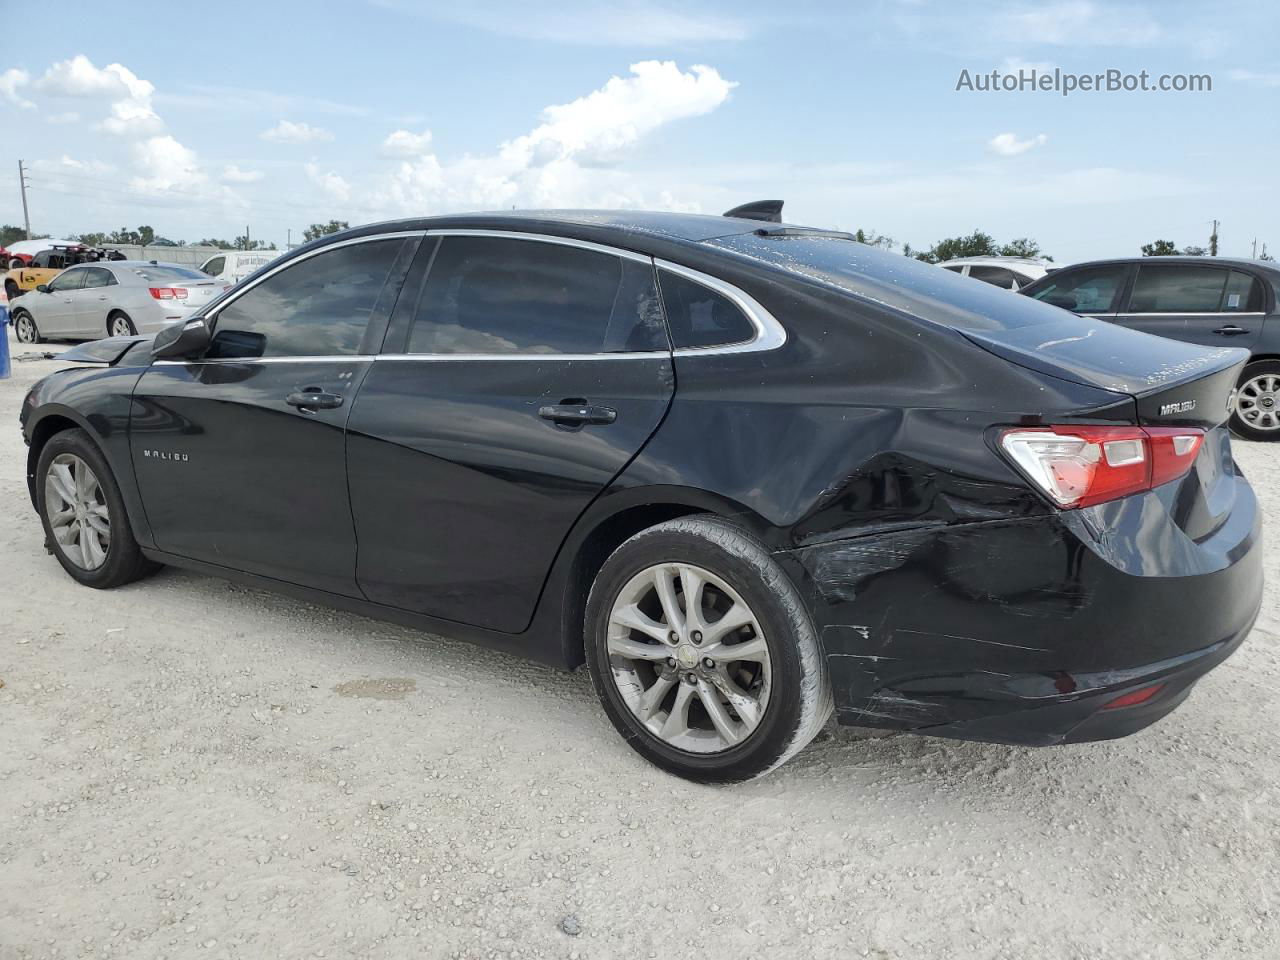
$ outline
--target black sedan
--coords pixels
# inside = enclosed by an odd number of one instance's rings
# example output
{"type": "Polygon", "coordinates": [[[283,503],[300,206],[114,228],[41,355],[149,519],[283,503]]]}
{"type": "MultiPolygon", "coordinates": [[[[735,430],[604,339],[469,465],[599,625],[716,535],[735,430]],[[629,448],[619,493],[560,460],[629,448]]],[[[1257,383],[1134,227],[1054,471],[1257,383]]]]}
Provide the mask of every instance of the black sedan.
{"type": "Polygon", "coordinates": [[[1280,439],[1280,268],[1267,261],[1195,256],[1114,259],[1083,263],[1049,274],[1018,292],[1038,300],[1144,332],[1210,347],[1232,346],[1249,350],[1250,360],[1240,373],[1231,426],[1240,436],[1256,440],[1280,439]]]}
{"type": "Polygon", "coordinates": [[[571,667],[586,663],[612,724],[649,761],[696,781],[736,781],[766,772],[801,750],[835,712],[839,722],[979,740],[1045,745],[1123,736],[1164,716],[1249,633],[1261,600],[1260,514],[1223,426],[1246,350],[1178,343],[1087,318],[858,243],[844,234],[739,218],[637,213],[561,212],[443,217],[366,226],[317,241],[264,267],[197,316],[154,337],[102,340],[63,356],[83,362],[35,385],[22,409],[30,491],[52,553],[71,576],[88,587],[117,587],[165,563],[235,578],[571,667]]]}

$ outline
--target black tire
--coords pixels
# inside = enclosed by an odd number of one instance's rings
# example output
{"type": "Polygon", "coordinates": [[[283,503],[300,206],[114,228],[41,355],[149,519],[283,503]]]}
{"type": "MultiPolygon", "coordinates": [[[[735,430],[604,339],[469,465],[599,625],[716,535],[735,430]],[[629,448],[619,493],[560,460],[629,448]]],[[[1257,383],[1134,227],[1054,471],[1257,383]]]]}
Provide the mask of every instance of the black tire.
{"type": "Polygon", "coordinates": [[[15,327],[15,335],[19,343],[30,344],[39,344],[45,342],[45,338],[40,334],[34,319],[27,311],[19,309],[14,312],[11,319],[15,327]]]}
{"type": "Polygon", "coordinates": [[[832,711],[832,696],[825,663],[813,624],[794,585],[763,545],[742,528],[715,517],[695,516],[669,521],[642,531],[623,543],[603,564],[590,592],[585,617],[586,658],[595,689],[611,722],[628,743],[650,762],[680,777],[703,783],[741,782],[768,773],[802,749],[821,731],[832,711]],[[693,564],[723,580],[735,590],[759,622],[767,646],[772,677],[771,692],[757,726],[745,739],[715,753],[699,753],[677,748],[646,728],[625,701],[613,674],[607,646],[609,621],[615,600],[632,579],[654,565],[668,562],[693,564]]]}
{"type": "Polygon", "coordinates": [[[56,434],[46,443],[39,456],[36,475],[37,506],[46,538],[46,545],[69,575],[82,584],[99,589],[113,588],[135,581],[155,571],[159,566],[143,555],[132,533],[124,503],[114,476],[102,452],[83,429],[71,429],[56,434]],[[110,538],[104,562],[94,570],[86,569],[71,561],[55,540],[46,505],[46,478],[54,459],[63,454],[72,454],[86,463],[96,477],[110,516],[110,538]]]}
{"type": "Polygon", "coordinates": [[[129,316],[121,311],[114,311],[107,316],[106,327],[106,333],[108,337],[115,336],[133,336],[137,333],[136,328],[129,316]],[[118,320],[122,320],[127,327],[127,332],[123,333],[116,333],[113,328],[118,320]]]}
{"type": "Polygon", "coordinates": [[[1237,386],[1237,398],[1229,423],[1230,429],[1242,438],[1258,441],[1270,441],[1280,439],[1280,396],[1261,395],[1255,396],[1246,395],[1246,386],[1260,377],[1275,377],[1275,385],[1280,387],[1280,360],[1259,360],[1247,364],[1241,374],[1237,386]],[[1269,429],[1262,429],[1252,424],[1241,415],[1242,410],[1247,414],[1258,416],[1276,425],[1269,429]]]}

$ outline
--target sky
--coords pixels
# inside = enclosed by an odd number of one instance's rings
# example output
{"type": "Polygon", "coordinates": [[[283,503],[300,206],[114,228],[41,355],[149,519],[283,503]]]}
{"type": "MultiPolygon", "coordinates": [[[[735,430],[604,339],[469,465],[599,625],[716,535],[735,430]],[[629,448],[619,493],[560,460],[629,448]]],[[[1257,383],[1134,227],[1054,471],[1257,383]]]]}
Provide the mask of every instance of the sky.
{"type": "MultiPolygon", "coordinates": [[[[1130,254],[1156,238],[1204,246],[1217,218],[1223,255],[1250,255],[1255,239],[1280,256],[1280,4],[1031,0],[681,3],[664,0],[439,3],[410,0],[219,2],[212,20],[169,2],[78,6],[49,29],[28,30],[0,56],[0,222],[22,224],[17,160],[28,166],[32,230],[57,236],[150,224],[160,235],[189,241],[244,233],[282,245],[311,223],[335,218],[353,223],[458,211],[548,207],[649,208],[715,213],[751,199],[783,199],[787,221],[832,228],[874,230],[917,249],[979,228],[1003,240],[1031,236],[1060,263],[1130,254]],[[965,75],[1074,73],[1208,74],[1209,91],[1057,92],[956,89],[965,75]]],[[[0,0],[0,12],[16,13],[16,0],[0,0]]]]}

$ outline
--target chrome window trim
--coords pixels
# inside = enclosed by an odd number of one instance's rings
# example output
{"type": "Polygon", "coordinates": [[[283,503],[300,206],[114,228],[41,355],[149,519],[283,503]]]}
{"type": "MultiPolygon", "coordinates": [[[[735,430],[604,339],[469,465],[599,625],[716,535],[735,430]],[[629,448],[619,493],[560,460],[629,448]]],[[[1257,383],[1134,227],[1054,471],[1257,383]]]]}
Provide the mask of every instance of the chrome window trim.
{"type": "Polygon", "coordinates": [[[653,258],[647,255],[624,249],[587,241],[555,235],[493,229],[449,228],[425,230],[427,236],[463,236],[521,240],[557,244],[615,256],[647,264],[653,264],[653,258]]]}
{"type": "Polygon", "coordinates": [[[675,357],[689,357],[743,353],[771,350],[779,348],[786,342],[787,336],[785,329],[766,308],[744,291],[725,281],[685,266],[655,257],[654,262],[659,269],[674,273],[723,295],[737,306],[746,316],[757,332],[753,339],[732,344],[677,348],[672,351],[675,357]]]}
{"type": "Polygon", "coordinates": [[[376,359],[375,355],[367,354],[356,354],[354,355],[335,355],[241,358],[223,358],[184,360],[171,360],[163,359],[153,360],[152,365],[180,365],[184,366],[210,364],[245,364],[304,363],[355,363],[370,362],[376,359]]]}
{"type": "Polygon", "coordinates": [[[410,354],[402,353],[380,354],[372,359],[380,361],[527,361],[589,361],[659,359],[669,360],[672,355],[671,351],[658,351],[615,352],[592,354],[550,353],[541,354],[521,353],[495,354],[410,354]]]}
{"type": "Polygon", "coordinates": [[[1117,316],[1128,317],[1258,317],[1267,316],[1266,311],[1250,311],[1246,312],[1234,311],[1200,312],[1178,312],[1174,311],[1152,312],[1127,311],[1117,314],[1117,316]]]}

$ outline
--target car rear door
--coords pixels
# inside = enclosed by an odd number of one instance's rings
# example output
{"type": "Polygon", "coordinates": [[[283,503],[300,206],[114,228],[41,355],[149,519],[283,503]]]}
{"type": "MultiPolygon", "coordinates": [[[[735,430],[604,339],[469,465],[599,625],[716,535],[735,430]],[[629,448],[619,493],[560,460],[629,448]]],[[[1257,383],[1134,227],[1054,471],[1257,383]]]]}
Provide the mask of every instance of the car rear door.
{"type": "Polygon", "coordinates": [[[1233,346],[1251,348],[1260,335],[1264,316],[1263,284],[1249,273],[1224,266],[1181,263],[1144,263],[1139,266],[1127,304],[1117,318],[1117,322],[1135,329],[1175,339],[1215,346],[1233,346]]]}
{"type": "Polygon", "coordinates": [[[1101,263],[1083,265],[1057,271],[1038,281],[1027,294],[1036,300],[1058,306],[1077,314],[1111,321],[1115,319],[1117,311],[1125,296],[1131,277],[1131,266],[1125,263],[1101,263]]]}
{"type": "Polygon", "coordinates": [[[453,231],[429,233],[393,319],[385,348],[362,385],[348,424],[348,476],[359,547],[358,582],[368,599],[436,617],[507,632],[520,632],[530,622],[542,585],[563,540],[581,513],[637,453],[661,422],[674,391],[673,365],[651,258],[560,238],[503,232],[453,231]]]}
{"type": "Polygon", "coordinates": [[[209,350],[200,359],[153,362],[136,385],[130,425],[131,454],[146,513],[159,549],[173,554],[355,597],[355,541],[346,482],[344,430],[356,391],[371,366],[375,344],[381,343],[390,312],[421,235],[400,233],[338,242],[286,263],[222,303],[209,319],[215,333],[209,350]]]}

